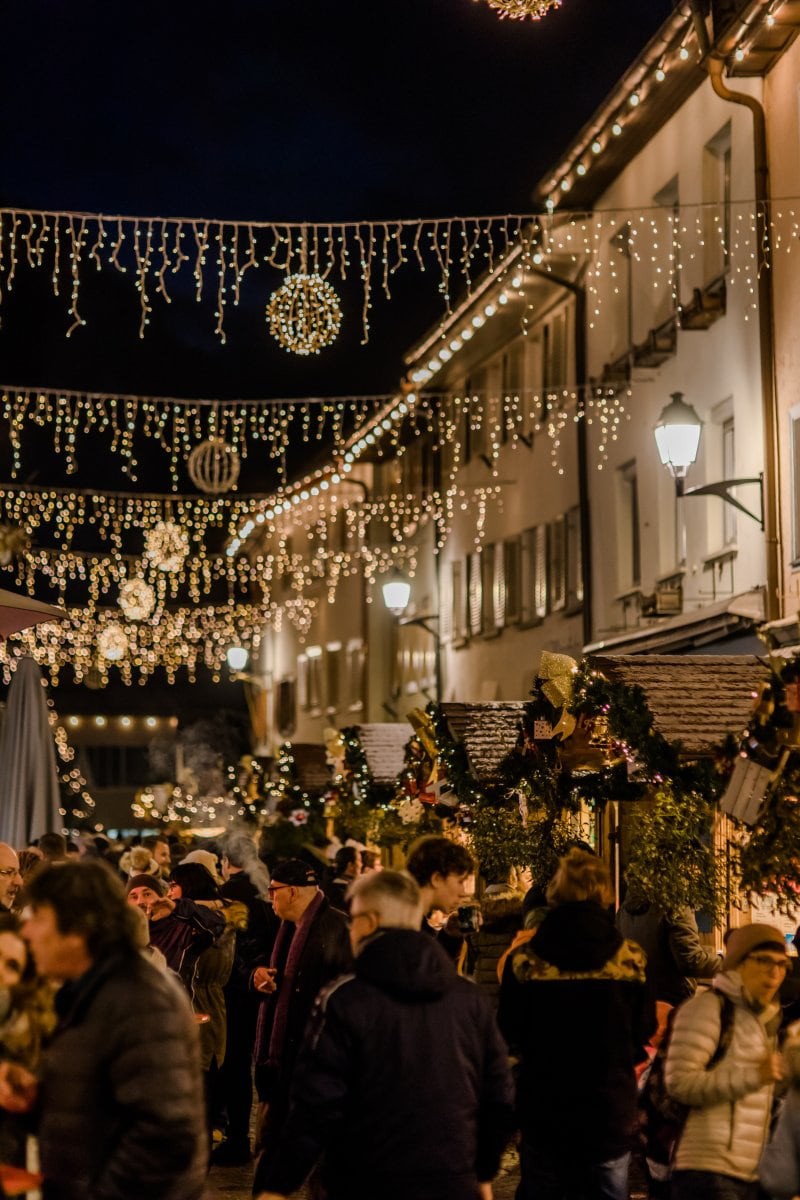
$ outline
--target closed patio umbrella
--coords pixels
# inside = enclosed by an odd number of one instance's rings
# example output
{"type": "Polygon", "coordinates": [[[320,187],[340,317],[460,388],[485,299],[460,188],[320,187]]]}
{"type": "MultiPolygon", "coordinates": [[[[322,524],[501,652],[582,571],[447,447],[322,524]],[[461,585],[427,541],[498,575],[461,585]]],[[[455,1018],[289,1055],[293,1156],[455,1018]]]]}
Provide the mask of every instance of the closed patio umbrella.
{"type": "Polygon", "coordinates": [[[44,832],[58,830],[64,822],[59,814],[60,796],[54,737],[49,723],[45,692],[39,667],[33,659],[26,656],[19,660],[9,689],[5,715],[0,736],[0,839],[17,848],[22,848],[44,832]]]}
{"type": "Polygon", "coordinates": [[[63,609],[11,591],[0,589],[0,637],[6,637],[36,624],[65,619],[67,614],[63,609]]]}

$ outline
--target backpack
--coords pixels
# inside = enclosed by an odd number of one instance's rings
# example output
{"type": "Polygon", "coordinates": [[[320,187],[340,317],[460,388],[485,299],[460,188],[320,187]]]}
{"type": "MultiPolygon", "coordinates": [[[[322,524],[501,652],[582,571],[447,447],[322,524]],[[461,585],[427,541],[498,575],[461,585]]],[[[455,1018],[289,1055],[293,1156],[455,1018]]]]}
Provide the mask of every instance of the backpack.
{"type": "MultiPolygon", "coordinates": [[[[648,1070],[643,1078],[639,1095],[639,1124],[642,1149],[650,1171],[654,1178],[667,1179],[671,1172],[673,1159],[691,1108],[674,1099],[667,1090],[665,1078],[665,1066],[677,1008],[669,1013],[665,1035],[648,1070]]],[[[706,1067],[707,1071],[718,1064],[728,1051],[732,1040],[735,1005],[726,995],[716,992],[721,1004],[719,1042],[706,1067]]]]}

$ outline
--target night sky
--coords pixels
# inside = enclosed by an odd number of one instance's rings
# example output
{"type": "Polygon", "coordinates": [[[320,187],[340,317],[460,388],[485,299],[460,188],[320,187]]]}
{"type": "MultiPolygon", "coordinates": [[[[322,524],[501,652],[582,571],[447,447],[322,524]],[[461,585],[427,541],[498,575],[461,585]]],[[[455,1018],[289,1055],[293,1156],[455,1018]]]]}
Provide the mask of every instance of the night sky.
{"type": "MultiPolygon", "coordinates": [[[[532,188],[670,11],[670,0],[570,0],[540,23],[504,21],[477,0],[275,0],[142,0],[131,6],[100,0],[28,0],[6,7],[0,59],[4,89],[0,113],[0,203],[12,206],[150,215],[305,221],[529,212],[532,188]]],[[[412,282],[399,289],[397,304],[376,306],[370,345],[361,348],[356,312],[351,312],[335,350],[310,361],[287,355],[270,340],[261,304],[233,313],[228,344],[220,347],[211,332],[210,305],[195,306],[189,294],[157,310],[145,342],[138,340],[137,299],[127,282],[106,271],[87,286],[83,305],[89,324],[67,341],[65,304],[50,297],[46,278],[20,275],[0,329],[0,383],[163,395],[249,397],[379,393],[397,385],[403,351],[442,312],[434,288],[412,282]]]]}
{"type": "MultiPolygon", "coordinates": [[[[570,0],[540,23],[504,21],[477,0],[155,0],[124,5],[106,0],[19,0],[4,7],[0,59],[0,206],[156,216],[312,221],[480,215],[530,211],[533,187],[669,13],[670,0],[570,0]]],[[[270,339],[262,300],[229,310],[227,345],[216,342],[209,301],[196,306],[188,282],[169,308],[159,304],[144,342],[138,338],[138,297],[125,276],[85,273],[81,307],[89,324],[66,340],[68,301],[52,298],[46,272],[20,271],[0,314],[0,384],[220,399],[382,393],[395,387],[402,373],[402,354],[443,311],[432,280],[413,276],[398,287],[395,302],[374,307],[370,343],[361,347],[357,297],[344,293],[345,326],[333,350],[310,360],[286,354],[270,339]]],[[[79,456],[80,474],[68,477],[48,438],[27,432],[23,482],[126,489],[131,486],[100,442],[79,456]]],[[[147,688],[108,688],[101,706],[107,710],[179,711],[200,699],[196,689],[167,690],[157,679],[147,688]]],[[[60,711],[97,711],[92,694],[61,687],[60,711]]],[[[155,457],[139,486],[169,491],[167,467],[155,457]]],[[[0,425],[0,479],[9,477],[8,431],[0,425]]],[[[250,492],[272,485],[247,468],[239,487],[250,492]]],[[[241,704],[241,697],[215,691],[216,703],[241,704]]]]}

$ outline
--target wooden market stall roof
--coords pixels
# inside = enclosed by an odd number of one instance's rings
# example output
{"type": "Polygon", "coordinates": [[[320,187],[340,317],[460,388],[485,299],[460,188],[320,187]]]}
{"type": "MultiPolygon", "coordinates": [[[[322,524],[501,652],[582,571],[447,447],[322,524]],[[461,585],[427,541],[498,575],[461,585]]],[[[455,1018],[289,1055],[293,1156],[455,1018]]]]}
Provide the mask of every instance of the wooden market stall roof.
{"type": "Polygon", "coordinates": [[[376,784],[390,784],[395,782],[403,768],[405,748],[413,733],[412,727],[405,723],[361,723],[353,727],[363,750],[372,779],[376,784]]]}
{"type": "Polygon", "coordinates": [[[741,736],[752,714],[756,689],[770,677],[767,667],[755,656],[679,655],[655,655],[611,656],[591,655],[588,662],[611,681],[642,687],[657,731],[672,743],[680,743],[687,753],[708,755],[723,743],[727,735],[741,736]]]}
{"type": "Polygon", "coordinates": [[[441,710],[454,740],[464,745],[471,771],[481,783],[498,782],[500,764],[516,747],[520,732],[520,724],[525,706],[524,701],[514,702],[500,702],[468,703],[446,702],[441,705],[441,710]]]}

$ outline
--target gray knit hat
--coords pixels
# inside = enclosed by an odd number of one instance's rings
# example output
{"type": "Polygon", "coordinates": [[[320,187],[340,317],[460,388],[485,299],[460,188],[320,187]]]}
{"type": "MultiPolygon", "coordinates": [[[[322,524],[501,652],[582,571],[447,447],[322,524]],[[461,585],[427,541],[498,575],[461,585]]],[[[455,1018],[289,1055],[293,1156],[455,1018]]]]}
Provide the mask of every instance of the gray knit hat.
{"type": "Polygon", "coordinates": [[[749,954],[758,949],[765,948],[786,956],[786,946],[784,937],[779,929],[765,924],[749,924],[734,930],[729,937],[722,966],[723,971],[736,969],[749,954]]]}

